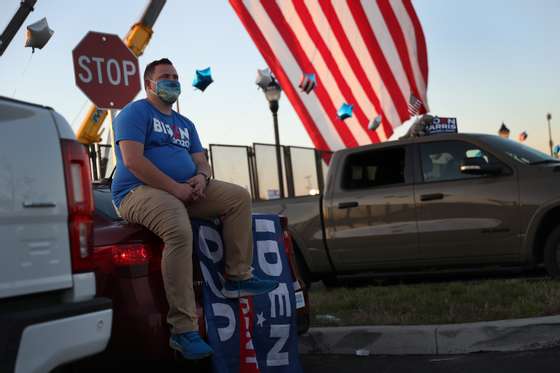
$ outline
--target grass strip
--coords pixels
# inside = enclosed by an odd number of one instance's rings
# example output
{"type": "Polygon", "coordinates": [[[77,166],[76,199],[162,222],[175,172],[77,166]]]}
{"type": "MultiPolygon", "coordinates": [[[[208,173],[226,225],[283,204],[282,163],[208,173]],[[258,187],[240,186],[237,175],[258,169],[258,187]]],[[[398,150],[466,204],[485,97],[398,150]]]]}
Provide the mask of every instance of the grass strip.
{"type": "Polygon", "coordinates": [[[310,298],[312,317],[312,326],[373,325],[406,325],[458,323],[532,317],[560,314],[560,282],[542,278],[540,279],[495,279],[471,281],[436,283],[404,284],[385,286],[372,286],[352,288],[342,288],[315,290],[310,293],[310,298]]]}

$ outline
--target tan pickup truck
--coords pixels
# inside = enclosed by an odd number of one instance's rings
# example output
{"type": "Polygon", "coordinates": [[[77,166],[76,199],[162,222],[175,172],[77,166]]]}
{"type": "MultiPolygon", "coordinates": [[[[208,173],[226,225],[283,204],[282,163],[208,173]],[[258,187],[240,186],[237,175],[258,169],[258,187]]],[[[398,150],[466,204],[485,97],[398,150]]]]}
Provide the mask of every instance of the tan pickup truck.
{"type": "Polygon", "coordinates": [[[374,275],[383,277],[392,274],[423,272],[487,270],[514,268],[530,268],[543,263],[552,276],[560,277],[560,161],[536,150],[498,136],[459,133],[419,137],[338,151],[333,155],[323,195],[254,202],[254,211],[286,214],[296,246],[300,267],[309,282],[319,280],[331,284],[341,277],[374,275]]]}

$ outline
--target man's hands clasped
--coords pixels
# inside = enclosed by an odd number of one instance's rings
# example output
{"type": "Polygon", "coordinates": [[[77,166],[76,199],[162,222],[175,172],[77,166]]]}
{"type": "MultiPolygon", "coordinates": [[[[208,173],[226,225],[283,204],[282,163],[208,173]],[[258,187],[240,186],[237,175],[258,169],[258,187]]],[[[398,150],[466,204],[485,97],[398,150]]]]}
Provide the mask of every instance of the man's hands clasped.
{"type": "Polygon", "coordinates": [[[205,198],[205,191],[207,184],[206,178],[203,174],[198,174],[193,177],[189,179],[186,183],[177,183],[173,195],[185,203],[193,202],[201,198],[205,198]]]}
{"type": "Polygon", "coordinates": [[[191,186],[192,186],[195,199],[194,200],[201,198],[205,198],[205,193],[204,193],[207,185],[207,181],[206,177],[202,174],[198,174],[188,180],[187,183],[191,186]]]}

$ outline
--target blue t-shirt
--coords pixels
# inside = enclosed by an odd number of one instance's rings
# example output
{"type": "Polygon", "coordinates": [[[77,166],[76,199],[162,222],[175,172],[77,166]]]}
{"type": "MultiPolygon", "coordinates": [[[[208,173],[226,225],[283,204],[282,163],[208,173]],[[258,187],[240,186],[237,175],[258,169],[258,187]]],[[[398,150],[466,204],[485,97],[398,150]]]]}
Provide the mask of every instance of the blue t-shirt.
{"type": "Polygon", "coordinates": [[[113,122],[116,162],[116,171],[112,183],[112,197],[117,208],[128,192],[139,185],[144,184],[130,172],[123,162],[119,142],[123,140],[131,140],[144,144],[144,156],[149,160],[160,170],[177,182],[185,182],[196,174],[197,170],[191,154],[203,151],[195,126],[189,119],[173,111],[171,115],[167,115],[160,112],[147,99],[141,99],[127,105],[117,116],[113,122]]]}

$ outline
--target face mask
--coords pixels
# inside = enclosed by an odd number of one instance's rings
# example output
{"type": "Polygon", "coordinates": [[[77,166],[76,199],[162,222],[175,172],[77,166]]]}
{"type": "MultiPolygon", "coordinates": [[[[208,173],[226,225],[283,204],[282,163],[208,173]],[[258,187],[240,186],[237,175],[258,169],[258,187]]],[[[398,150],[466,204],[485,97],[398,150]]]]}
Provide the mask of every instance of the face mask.
{"type": "Polygon", "coordinates": [[[155,82],[156,86],[155,94],[164,102],[171,105],[176,101],[179,96],[181,92],[181,87],[179,81],[166,79],[162,79],[155,82]]]}

